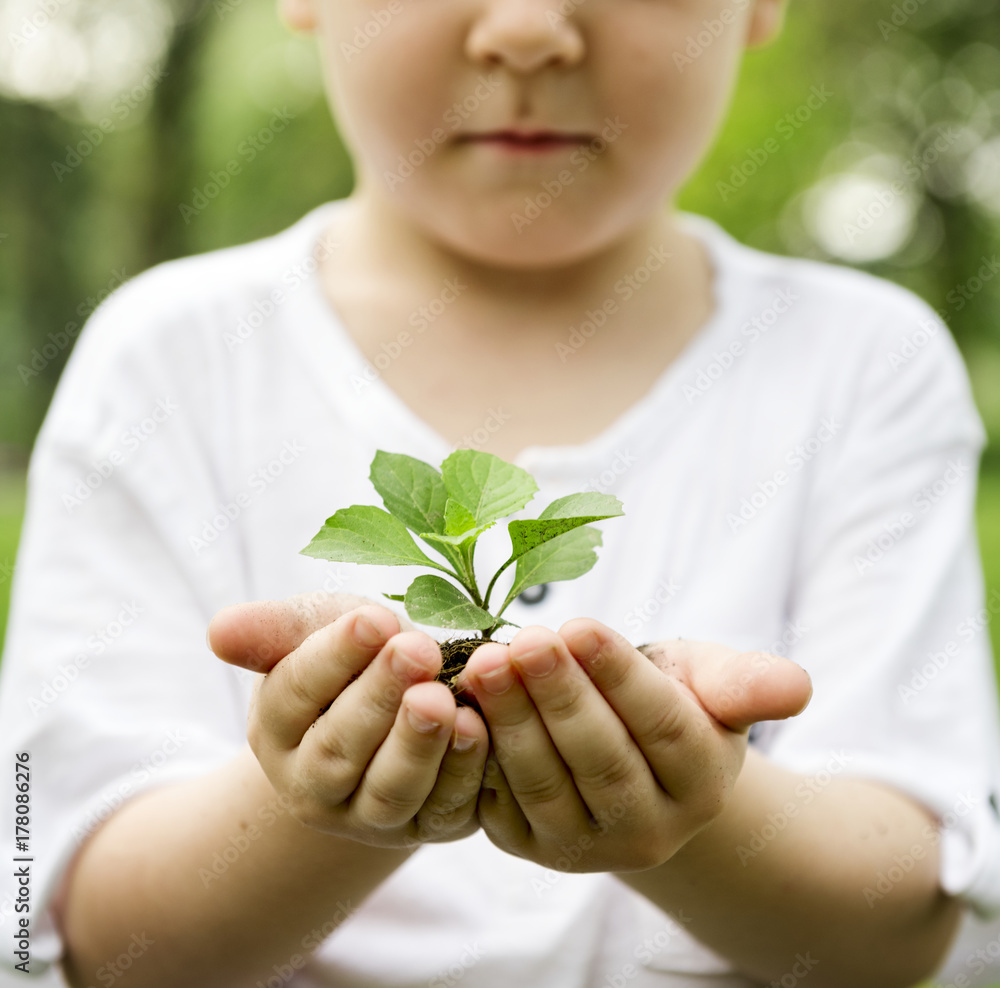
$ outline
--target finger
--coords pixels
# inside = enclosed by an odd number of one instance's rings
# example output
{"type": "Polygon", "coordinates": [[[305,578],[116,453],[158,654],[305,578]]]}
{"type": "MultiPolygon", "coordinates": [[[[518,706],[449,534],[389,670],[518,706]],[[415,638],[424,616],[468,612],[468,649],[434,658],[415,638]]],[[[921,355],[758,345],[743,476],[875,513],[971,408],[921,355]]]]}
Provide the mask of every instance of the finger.
{"type": "Polygon", "coordinates": [[[222,608],[212,617],[207,630],[206,639],[211,650],[222,660],[258,672],[267,672],[282,658],[297,648],[308,636],[352,610],[365,605],[377,607],[396,618],[397,626],[404,626],[404,630],[413,630],[413,626],[404,618],[399,618],[391,611],[368,598],[350,594],[335,594],[320,591],[294,595],[283,600],[268,600],[245,602],[222,608]]]}
{"type": "Polygon", "coordinates": [[[662,795],[643,754],[618,715],[580,666],[561,637],[548,629],[532,625],[518,633],[509,646],[512,660],[555,746],[571,773],[577,790],[594,818],[598,819],[620,799],[624,788],[644,790],[648,799],[651,794],[662,795]]]}
{"type": "Polygon", "coordinates": [[[547,833],[589,825],[590,814],[577,790],[570,772],[548,733],[538,711],[510,663],[508,645],[489,643],[479,647],[468,661],[465,673],[489,728],[495,755],[513,794],[532,828],[547,833]]]}
{"type": "Polygon", "coordinates": [[[717,750],[705,733],[712,730],[711,721],[702,708],[695,693],[671,672],[659,668],[615,631],[592,619],[575,619],[561,626],[559,633],[570,651],[621,719],[640,748],[663,789],[678,800],[692,801],[704,790],[706,779],[718,777],[717,750]]]}
{"type": "Polygon", "coordinates": [[[656,643],[644,648],[657,664],[670,663],[673,673],[689,686],[709,713],[732,730],[741,731],[758,721],[786,719],[803,711],[812,697],[812,683],[807,671],[790,659],[767,652],[740,652],[718,644],[678,640],[656,643]]]}
{"type": "Polygon", "coordinates": [[[456,715],[456,705],[448,687],[439,682],[421,682],[407,690],[388,736],[372,758],[350,803],[348,813],[355,825],[379,830],[403,827],[413,819],[427,799],[438,778],[442,760],[447,750],[456,715]]]}
{"type": "Polygon", "coordinates": [[[290,750],[298,745],[308,728],[320,717],[321,713],[372,660],[398,630],[394,616],[383,608],[366,605],[313,632],[296,649],[278,662],[260,683],[254,708],[257,721],[271,744],[279,750],[290,750]]]}
{"type": "Polygon", "coordinates": [[[813,691],[811,678],[803,668],[788,658],[764,652],[743,652],[731,657],[728,664],[728,677],[723,681],[715,681],[706,675],[708,666],[703,673],[696,661],[689,669],[690,681],[710,712],[720,721],[734,730],[748,729],[753,723],[763,720],[781,720],[801,713],[810,701],[813,691]]]}
{"type": "Polygon", "coordinates": [[[457,708],[454,730],[435,785],[417,816],[418,835],[422,841],[451,840],[475,831],[478,824],[476,808],[489,747],[489,737],[485,724],[476,712],[467,706],[457,708]]]}
{"type": "Polygon", "coordinates": [[[521,854],[531,843],[532,829],[514,795],[508,782],[496,759],[495,754],[491,754],[487,759],[477,806],[477,815],[485,833],[496,846],[512,854],[521,854]]]}
{"type": "Polygon", "coordinates": [[[305,732],[299,745],[298,760],[304,766],[312,766],[307,784],[321,787],[325,792],[336,793],[338,799],[346,799],[357,787],[368,763],[389,734],[397,717],[401,701],[407,689],[416,683],[432,680],[440,669],[441,659],[439,647],[428,635],[418,632],[404,632],[394,636],[357,678],[350,682],[329,706],[305,732]]]}

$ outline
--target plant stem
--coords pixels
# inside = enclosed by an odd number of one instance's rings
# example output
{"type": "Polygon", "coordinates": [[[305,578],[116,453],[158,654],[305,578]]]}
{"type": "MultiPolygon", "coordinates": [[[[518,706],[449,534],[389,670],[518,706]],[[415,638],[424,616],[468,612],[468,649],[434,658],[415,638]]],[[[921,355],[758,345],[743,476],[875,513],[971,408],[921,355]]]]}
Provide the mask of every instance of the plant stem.
{"type": "Polygon", "coordinates": [[[471,565],[471,553],[467,554],[464,548],[456,545],[454,555],[444,552],[444,546],[434,543],[431,547],[454,565],[454,570],[430,560],[431,564],[455,579],[469,594],[477,606],[483,606],[479,596],[471,565]]]}
{"type": "Polygon", "coordinates": [[[486,609],[483,601],[479,594],[474,571],[474,553],[476,542],[474,538],[469,544],[467,548],[463,546],[461,550],[468,580],[466,587],[469,591],[475,604],[479,607],[486,609]]]}
{"type": "MultiPolygon", "coordinates": [[[[458,573],[454,570],[446,566],[437,563],[432,560],[428,563],[435,568],[447,574],[455,579],[464,586],[465,584],[465,579],[458,573]]],[[[428,564],[420,564],[424,566],[428,564]]]]}
{"type": "Polygon", "coordinates": [[[446,569],[437,564],[439,568],[451,575],[465,586],[467,574],[463,575],[464,569],[464,560],[460,547],[447,546],[428,540],[424,540],[433,550],[447,560],[454,569],[446,569]]]}
{"type": "Polygon", "coordinates": [[[512,555],[497,571],[492,578],[487,588],[483,604],[483,608],[488,610],[490,596],[494,585],[497,579],[510,564],[515,561],[515,557],[512,555]]]}

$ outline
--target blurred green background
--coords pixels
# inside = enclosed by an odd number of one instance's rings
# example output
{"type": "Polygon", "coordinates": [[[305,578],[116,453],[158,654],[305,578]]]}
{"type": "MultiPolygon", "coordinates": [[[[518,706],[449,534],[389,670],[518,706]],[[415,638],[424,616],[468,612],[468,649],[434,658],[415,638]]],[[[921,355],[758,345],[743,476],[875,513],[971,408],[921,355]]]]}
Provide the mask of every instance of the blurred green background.
{"type": "MultiPolygon", "coordinates": [[[[321,201],[345,196],[352,187],[351,167],[325,103],[314,42],[291,34],[278,21],[273,0],[59,0],[39,22],[39,0],[5,0],[0,6],[0,428],[0,636],[5,623],[24,495],[24,472],[33,442],[79,327],[97,302],[120,282],[161,261],[250,240],[281,230],[321,201]],[[287,129],[249,163],[240,145],[266,125],[276,108],[293,117],[287,129]],[[181,211],[234,158],[243,169],[202,210],[181,211]]],[[[989,589],[1000,588],[1000,198],[1000,20],[997,0],[791,0],[784,34],[775,44],[747,56],[731,113],[714,148],[680,197],[681,207],[710,216],[750,246],[856,266],[903,284],[927,300],[948,322],[962,350],[990,439],[980,480],[979,531],[989,589]]],[[[994,650],[1000,654],[1000,635],[993,624],[994,650]]],[[[693,57],[705,39],[691,38],[693,57]]]]}
{"type": "MultiPolygon", "coordinates": [[[[82,318],[110,288],[159,261],[254,239],[281,230],[318,203],[350,192],[351,168],[325,103],[314,41],[284,28],[272,0],[47,0],[57,11],[36,29],[30,21],[42,0],[5,0],[0,6],[0,417],[3,463],[23,466],[82,318]],[[292,115],[291,125],[249,163],[243,142],[265,126],[276,108],[292,115]],[[234,159],[242,169],[202,210],[182,210],[234,159]]],[[[993,260],[1000,251],[1000,8],[996,0],[790,0],[785,30],[776,43],[747,55],[731,113],[717,143],[681,196],[682,207],[711,216],[747,244],[782,253],[811,256],[864,268],[910,287],[944,315],[966,356],[979,406],[994,441],[987,464],[1000,466],[1000,277],[993,260]]],[[[691,38],[695,55],[704,38],[691,38]]]]}
{"type": "MultiPolygon", "coordinates": [[[[24,467],[75,334],[97,302],[122,281],[158,262],[276,233],[322,201],[345,196],[352,187],[351,167],[325,101],[314,41],[284,28],[272,0],[59,0],[39,17],[40,0],[3,0],[0,11],[0,214],[0,545],[0,608],[5,608],[14,559],[24,467]],[[284,132],[249,162],[245,141],[265,126],[276,109],[293,118],[284,132]],[[187,209],[216,174],[236,159],[242,170],[201,209],[187,209]]],[[[990,586],[998,586],[1000,520],[1000,267],[1000,3],[996,0],[790,0],[784,32],[775,43],[747,55],[730,115],[714,147],[679,198],[681,207],[711,216],[750,246],[861,267],[911,288],[942,313],[962,349],[991,442],[984,459],[980,522],[990,586]]],[[[691,58],[710,40],[709,27],[682,54],[691,58]]]]}

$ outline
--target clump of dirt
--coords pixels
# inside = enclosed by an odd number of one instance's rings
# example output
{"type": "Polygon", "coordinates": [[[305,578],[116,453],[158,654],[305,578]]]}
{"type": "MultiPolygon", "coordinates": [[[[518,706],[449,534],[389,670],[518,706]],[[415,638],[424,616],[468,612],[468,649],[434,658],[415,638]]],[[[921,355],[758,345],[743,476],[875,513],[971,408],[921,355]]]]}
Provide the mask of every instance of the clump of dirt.
{"type": "Polygon", "coordinates": [[[456,702],[461,705],[476,706],[474,698],[471,694],[460,692],[457,681],[469,658],[477,648],[486,641],[479,635],[471,637],[450,639],[439,644],[442,657],[442,667],[435,680],[445,683],[456,697],[456,702]]]}

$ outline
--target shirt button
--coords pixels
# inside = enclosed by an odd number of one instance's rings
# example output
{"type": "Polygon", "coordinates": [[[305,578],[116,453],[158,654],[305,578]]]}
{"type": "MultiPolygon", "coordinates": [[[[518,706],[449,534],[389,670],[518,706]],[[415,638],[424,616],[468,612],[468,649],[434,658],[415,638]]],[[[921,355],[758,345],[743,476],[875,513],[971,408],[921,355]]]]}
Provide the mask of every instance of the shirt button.
{"type": "Polygon", "coordinates": [[[517,600],[530,605],[541,603],[547,595],[548,589],[548,583],[544,583],[527,589],[517,596],[517,600]]]}

